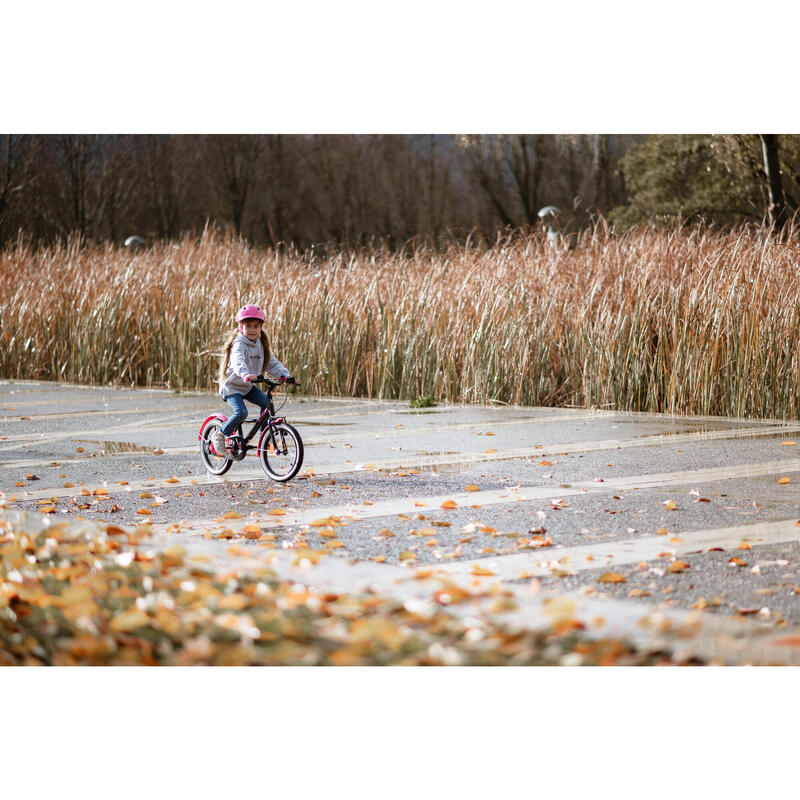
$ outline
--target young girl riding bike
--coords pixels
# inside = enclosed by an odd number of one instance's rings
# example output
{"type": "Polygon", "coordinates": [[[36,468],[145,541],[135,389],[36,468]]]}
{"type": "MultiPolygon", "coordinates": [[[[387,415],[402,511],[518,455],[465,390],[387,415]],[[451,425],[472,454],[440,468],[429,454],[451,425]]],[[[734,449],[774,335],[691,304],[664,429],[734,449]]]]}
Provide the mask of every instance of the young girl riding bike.
{"type": "Polygon", "coordinates": [[[215,452],[224,456],[226,452],[225,438],[231,436],[247,417],[245,400],[257,405],[263,410],[267,404],[267,397],[260,389],[248,384],[260,376],[262,369],[288,383],[297,383],[286,367],[271,354],[267,335],[262,329],[266,316],[260,308],[252,304],[246,304],[236,314],[237,327],[227,342],[220,366],[219,378],[220,392],[223,398],[232,408],[233,414],[222,427],[212,434],[211,443],[215,452]]]}

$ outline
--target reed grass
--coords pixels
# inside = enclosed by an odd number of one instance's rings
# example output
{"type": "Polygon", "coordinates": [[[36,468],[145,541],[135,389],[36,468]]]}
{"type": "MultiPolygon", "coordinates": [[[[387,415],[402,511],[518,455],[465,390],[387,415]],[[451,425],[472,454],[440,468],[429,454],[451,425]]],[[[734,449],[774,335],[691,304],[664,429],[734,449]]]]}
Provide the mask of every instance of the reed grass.
{"type": "Polygon", "coordinates": [[[241,303],[255,301],[268,311],[267,331],[275,354],[300,378],[307,393],[409,399],[425,396],[462,403],[592,406],[663,412],[782,418],[798,418],[798,326],[800,322],[799,231],[790,228],[781,239],[769,230],[641,229],[617,236],[599,227],[582,235],[572,251],[555,251],[539,236],[510,235],[488,248],[452,245],[442,250],[411,242],[401,253],[377,247],[323,258],[287,251],[257,250],[214,230],[131,254],[112,246],[79,246],[77,241],[39,249],[21,240],[0,254],[0,376],[102,384],[213,388],[220,346],[241,303]]]}

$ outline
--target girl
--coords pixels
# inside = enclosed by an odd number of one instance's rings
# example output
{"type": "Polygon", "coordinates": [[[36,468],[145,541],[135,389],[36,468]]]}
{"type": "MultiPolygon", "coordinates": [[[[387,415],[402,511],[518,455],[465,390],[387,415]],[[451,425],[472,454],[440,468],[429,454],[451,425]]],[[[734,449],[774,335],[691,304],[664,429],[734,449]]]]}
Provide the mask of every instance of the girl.
{"type": "Polygon", "coordinates": [[[245,400],[258,405],[263,412],[267,402],[266,396],[259,388],[248,384],[260,375],[266,363],[266,371],[290,383],[296,382],[285,366],[271,354],[268,339],[262,328],[266,315],[260,308],[252,304],[247,304],[240,309],[236,316],[237,328],[226,343],[219,374],[220,394],[233,410],[233,414],[222,427],[211,436],[211,443],[216,453],[223,456],[226,452],[225,437],[230,436],[247,417],[245,400]]]}

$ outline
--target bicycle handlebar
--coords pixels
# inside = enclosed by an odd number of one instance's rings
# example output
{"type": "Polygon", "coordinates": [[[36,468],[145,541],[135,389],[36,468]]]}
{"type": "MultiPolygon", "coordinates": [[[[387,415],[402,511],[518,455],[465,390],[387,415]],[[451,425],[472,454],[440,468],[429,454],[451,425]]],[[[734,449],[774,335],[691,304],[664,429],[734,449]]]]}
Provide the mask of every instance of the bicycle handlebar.
{"type": "Polygon", "coordinates": [[[258,376],[255,380],[249,381],[252,383],[266,383],[272,388],[283,383],[288,383],[289,385],[293,385],[300,386],[299,382],[295,379],[290,380],[286,378],[282,378],[277,381],[273,381],[265,376],[258,376]]]}

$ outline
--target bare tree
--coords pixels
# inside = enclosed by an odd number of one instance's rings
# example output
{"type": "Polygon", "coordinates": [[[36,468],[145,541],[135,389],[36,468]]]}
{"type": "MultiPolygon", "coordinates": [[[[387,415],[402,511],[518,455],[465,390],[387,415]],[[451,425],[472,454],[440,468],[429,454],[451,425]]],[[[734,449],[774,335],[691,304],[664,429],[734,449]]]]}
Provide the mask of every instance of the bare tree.
{"type": "Polygon", "coordinates": [[[19,195],[25,181],[23,173],[26,163],[24,156],[25,148],[29,137],[9,134],[0,141],[0,246],[1,248],[8,233],[8,223],[10,215],[11,202],[15,195],[19,195]]]}
{"type": "Polygon", "coordinates": [[[249,197],[257,177],[263,152],[263,138],[256,135],[207,136],[208,147],[212,158],[211,179],[218,189],[223,199],[223,203],[233,222],[237,236],[243,233],[243,221],[249,197]]]}
{"type": "Polygon", "coordinates": [[[785,223],[785,202],[781,179],[778,138],[778,134],[761,134],[760,137],[763,151],[764,167],[768,189],[769,205],[767,210],[770,223],[779,228],[785,223]]]}

